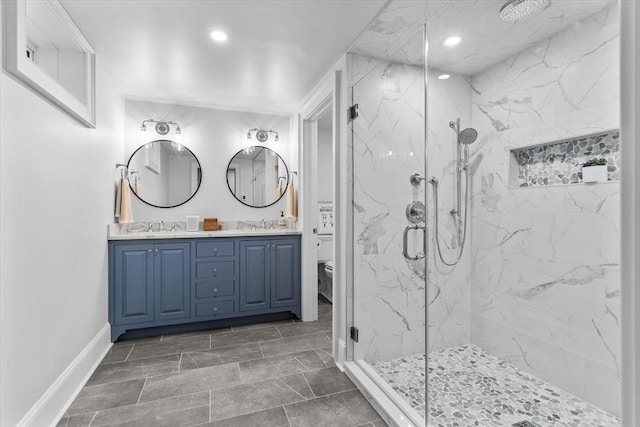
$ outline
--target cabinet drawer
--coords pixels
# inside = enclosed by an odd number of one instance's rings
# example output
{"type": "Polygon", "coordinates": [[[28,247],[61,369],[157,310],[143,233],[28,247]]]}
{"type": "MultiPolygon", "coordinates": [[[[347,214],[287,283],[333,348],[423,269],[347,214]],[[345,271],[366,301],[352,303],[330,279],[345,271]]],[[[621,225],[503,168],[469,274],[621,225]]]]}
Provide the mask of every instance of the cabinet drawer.
{"type": "Polygon", "coordinates": [[[195,274],[196,278],[200,279],[213,278],[218,278],[233,277],[235,274],[235,261],[213,261],[211,262],[200,262],[196,263],[195,274]]]}
{"type": "Polygon", "coordinates": [[[229,301],[224,301],[209,303],[200,303],[196,304],[196,317],[202,317],[216,315],[230,314],[234,313],[235,309],[235,303],[234,299],[229,301]]]}
{"type": "Polygon", "coordinates": [[[197,283],[196,286],[196,298],[200,299],[203,298],[230,297],[235,295],[235,280],[226,280],[217,282],[197,283]]]}
{"type": "Polygon", "coordinates": [[[235,241],[209,241],[205,242],[196,242],[196,257],[200,258],[203,257],[229,257],[235,255],[235,241]]]}

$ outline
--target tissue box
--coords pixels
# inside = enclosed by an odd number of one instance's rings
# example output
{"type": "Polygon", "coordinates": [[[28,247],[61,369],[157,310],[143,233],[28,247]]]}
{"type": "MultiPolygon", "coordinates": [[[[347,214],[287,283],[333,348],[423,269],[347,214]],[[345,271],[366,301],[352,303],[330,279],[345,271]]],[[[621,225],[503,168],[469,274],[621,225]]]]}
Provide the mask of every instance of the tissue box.
{"type": "Polygon", "coordinates": [[[204,218],[203,229],[205,231],[217,231],[218,229],[218,218],[204,218]]]}
{"type": "Polygon", "coordinates": [[[186,231],[191,232],[195,232],[199,231],[199,216],[197,215],[190,215],[186,217],[186,231]]]}

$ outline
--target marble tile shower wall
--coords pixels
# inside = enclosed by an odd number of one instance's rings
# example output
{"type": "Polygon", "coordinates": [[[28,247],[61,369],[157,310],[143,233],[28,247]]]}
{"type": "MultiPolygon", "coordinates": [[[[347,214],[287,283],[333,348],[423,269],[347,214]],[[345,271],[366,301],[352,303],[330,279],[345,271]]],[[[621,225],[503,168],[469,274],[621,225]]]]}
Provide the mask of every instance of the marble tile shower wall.
{"type": "MultiPolygon", "coordinates": [[[[410,185],[409,177],[412,172],[423,172],[424,152],[424,79],[422,69],[413,66],[387,62],[350,53],[347,58],[348,84],[352,91],[354,102],[359,103],[359,118],[352,122],[353,134],[349,142],[353,158],[353,266],[354,285],[353,306],[356,325],[359,329],[359,342],[355,344],[355,358],[372,362],[425,352],[425,261],[407,261],[402,254],[403,231],[406,225],[405,208],[411,200],[424,199],[424,185],[418,189],[410,185]]],[[[415,234],[409,249],[413,253],[420,250],[421,242],[415,234]]]]}
{"type": "MultiPolygon", "coordinates": [[[[457,241],[453,239],[457,234],[457,228],[450,211],[456,204],[456,134],[448,124],[460,117],[460,128],[471,127],[471,89],[467,81],[463,77],[454,75],[448,80],[438,80],[436,71],[429,71],[427,94],[427,175],[439,179],[438,193],[439,205],[439,237],[444,258],[449,262],[454,260],[458,252],[457,241]]],[[[448,267],[442,263],[437,254],[434,227],[434,196],[433,187],[425,182],[428,192],[428,211],[429,243],[427,263],[428,278],[427,289],[428,317],[427,321],[429,345],[428,352],[450,347],[456,347],[470,342],[471,338],[469,273],[470,269],[471,239],[467,238],[462,258],[455,267],[448,267]]]]}
{"type": "Polygon", "coordinates": [[[509,183],[509,150],[619,128],[619,26],[617,5],[613,4],[587,19],[472,77],[472,122],[481,137],[472,147],[474,165],[473,195],[471,288],[472,292],[472,342],[491,353],[614,414],[619,414],[620,350],[620,196],[618,183],[511,189],[509,183]]]}

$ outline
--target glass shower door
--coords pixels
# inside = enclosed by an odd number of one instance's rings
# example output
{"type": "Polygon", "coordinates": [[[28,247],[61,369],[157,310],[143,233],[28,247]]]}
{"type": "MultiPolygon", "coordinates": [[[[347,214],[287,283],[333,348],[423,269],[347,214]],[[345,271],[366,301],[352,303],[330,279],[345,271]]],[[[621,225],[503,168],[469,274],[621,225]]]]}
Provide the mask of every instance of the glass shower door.
{"type": "Polygon", "coordinates": [[[412,61],[386,60],[355,54],[348,54],[349,85],[353,103],[358,105],[358,116],[351,121],[352,153],[353,241],[352,301],[353,325],[358,330],[358,342],[352,341],[352,359],[364,366],[377,382],[382,382],[408,408],[423,417],[425,409],[425,243],[426,233],[424,220],[425,210],[425,123],[424,68],[421,61],[423,32],[418,30],[409,42],[419,47],[412,61]]]}

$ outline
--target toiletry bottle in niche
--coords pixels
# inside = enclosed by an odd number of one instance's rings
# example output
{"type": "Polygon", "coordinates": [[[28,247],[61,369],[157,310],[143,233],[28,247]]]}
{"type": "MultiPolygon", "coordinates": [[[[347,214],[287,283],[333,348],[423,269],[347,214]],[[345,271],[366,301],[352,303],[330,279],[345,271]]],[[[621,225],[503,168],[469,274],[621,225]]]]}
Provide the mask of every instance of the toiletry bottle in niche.
{"type": "Polygon", "coordinates": [[[285,212],[281,211],[281,215],[279,220],[278,223],[278,227],[282,229],[284,229],[288,228],[288,222],[286,218],[284,217],[284,213],[285,212]]]}

